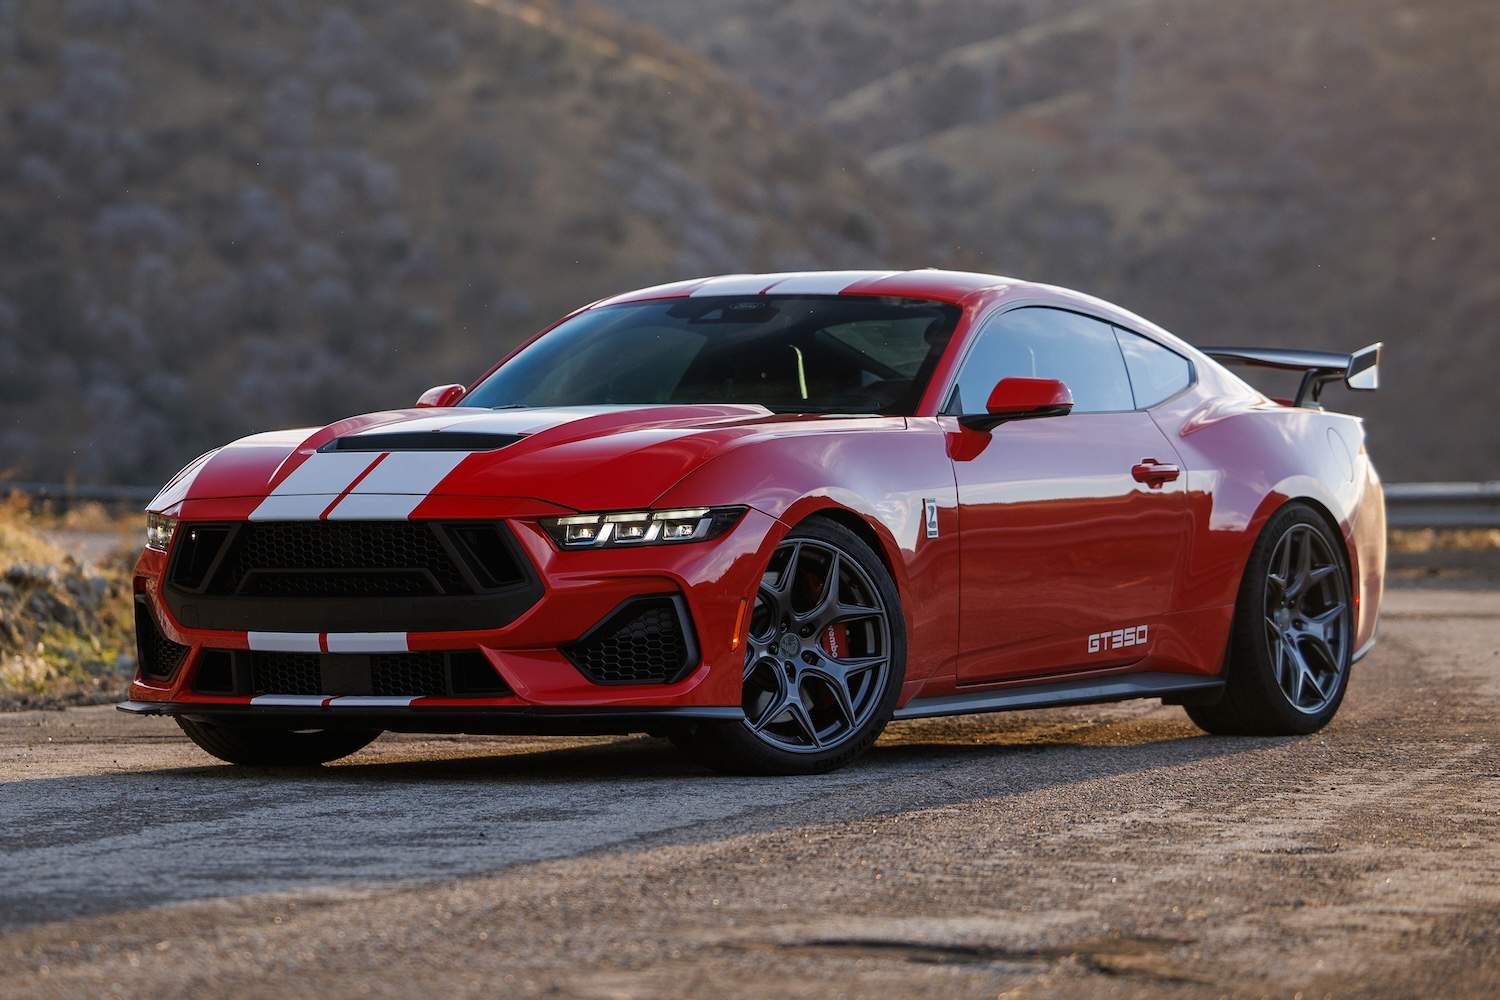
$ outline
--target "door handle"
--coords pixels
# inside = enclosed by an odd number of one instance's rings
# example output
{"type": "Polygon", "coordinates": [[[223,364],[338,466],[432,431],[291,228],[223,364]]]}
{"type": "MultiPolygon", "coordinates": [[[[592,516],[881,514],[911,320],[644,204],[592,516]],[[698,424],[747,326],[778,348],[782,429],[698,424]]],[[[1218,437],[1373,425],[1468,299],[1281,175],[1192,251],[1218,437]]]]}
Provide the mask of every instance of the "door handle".
{"type": "Polygon", "coordinates": [[[1161,462],[1152,458],[1144,458],[1132,468],[1132,476],[1137,482],[1146,483],[1150,489],[1159,489],[1166,482],[1174,481],[1179,478],[1181,471],[1178,466],[1161,462]]]}

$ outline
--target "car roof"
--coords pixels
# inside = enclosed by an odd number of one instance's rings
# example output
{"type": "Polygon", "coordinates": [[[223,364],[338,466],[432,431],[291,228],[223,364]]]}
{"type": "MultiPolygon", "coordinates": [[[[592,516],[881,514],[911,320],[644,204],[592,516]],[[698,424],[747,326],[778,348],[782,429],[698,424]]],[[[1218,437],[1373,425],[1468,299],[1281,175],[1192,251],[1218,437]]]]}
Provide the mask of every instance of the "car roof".
{"type": "Polygon", "coordinates": [[[1155,324],[1113,303],[1070,289],[998,275],[975,272],[923,268],[914,270],[834,270],[725,275],[684,280],[640,289],[602,299],[587,308],[660,299],[723,295],[875,295],[927,299],[969,305],[976,297],[986,302],[1019,301],[1081,310],[1159,338],[1176,349],[1196,352],[1189,344],[1155,324]]]}
{"type": "Polygon", "coordinates": [[[838,295],[884,295],[958,302],[977,292],[1026,283],[1002,276],[927,268],[916,270],[842,270],[786,272],[757,274],[734,274],[685,280],[645,288],[610,297],[594,305],[607,305],[655,299],[725,295],[838,295]]]}

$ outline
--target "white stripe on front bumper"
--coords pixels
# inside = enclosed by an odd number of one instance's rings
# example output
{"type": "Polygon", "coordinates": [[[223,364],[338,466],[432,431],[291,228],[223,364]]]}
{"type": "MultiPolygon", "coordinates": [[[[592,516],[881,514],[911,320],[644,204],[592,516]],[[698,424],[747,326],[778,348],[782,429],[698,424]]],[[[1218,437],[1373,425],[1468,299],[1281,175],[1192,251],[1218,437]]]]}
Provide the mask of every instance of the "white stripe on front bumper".
{"type": "Polygon", "coordinates": [[[332,653],[374,653],[405,652],[409,651],[406,632],[388,632],[386,633],[328,633],[327,638],[327,650],[332,653]]]}
{"type": "Polygon", "coordinates": [[[260,695],[251,698],[250,703],[253,706],[294,707],[322,707],[328,696],[322,695],[260,695]]]}
{"type": "Polygon", "coordinates": [[[249,648],[254,651],[305,652],[321,653],[320,633],[252,632],[248,633],[249,648]]]}

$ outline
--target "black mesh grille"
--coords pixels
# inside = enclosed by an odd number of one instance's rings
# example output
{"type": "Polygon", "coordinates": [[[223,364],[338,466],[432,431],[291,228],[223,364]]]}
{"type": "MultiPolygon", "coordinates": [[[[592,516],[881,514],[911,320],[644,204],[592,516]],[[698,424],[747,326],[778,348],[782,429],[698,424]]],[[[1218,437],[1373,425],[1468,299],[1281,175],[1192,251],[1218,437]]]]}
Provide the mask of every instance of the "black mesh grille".
{"type": "Polygon", "coordinates": [[[633,599],[624,605],[577,643],[565,648],[564,653],[592,681],[599,684],[667,683],[677,680],[689,665],[693,654],[691,641],[685,630],[675,602],[670,596],[633,599]]]}
{"type": "Polygon", "coordinates": [[[135,600],[135,617],[138,661],[141,677],[156,680],[164,680],[170,678],[181,664],[189,651],[189,647],[177,643],[160,634],[145,595],[138,595],[135,600]]]}
{"type": "Polygon", "coordinates": [[[370,656],[372,694],[391,696],[422,695],[443,695],[448,693],[444,665],[444,654],[439,651],[401,654],[378,654],[370,656]]]}
{"type": "Polygon", "coordinates": [[[252,687],[255,694],[282,694],[315,695],[322,694],[321,667],[321,654],[258,651],[252,654],[252,687]]]}
{"type": "Polygon", "coordinates": [[[364,655],[275,652],[257,651],[251,654],[251,686],[254,694],[341,695],[356,693],[392,697],[467,695],[503,696],[511,692],[479,651],[388,653],[364,655]],[[488,670],[487,683],[477,684],[462,677],[469,676],[479,662],[488,670]],[[459,683],[450,684],[449,661],[462,666],[459,683]]]}
{"type": "Polygon", "coordinates": [[[430,596],[474,593],[429,522],[250,522],[241,527],[209,590],[214,593],[271,596],[430,596]]]}

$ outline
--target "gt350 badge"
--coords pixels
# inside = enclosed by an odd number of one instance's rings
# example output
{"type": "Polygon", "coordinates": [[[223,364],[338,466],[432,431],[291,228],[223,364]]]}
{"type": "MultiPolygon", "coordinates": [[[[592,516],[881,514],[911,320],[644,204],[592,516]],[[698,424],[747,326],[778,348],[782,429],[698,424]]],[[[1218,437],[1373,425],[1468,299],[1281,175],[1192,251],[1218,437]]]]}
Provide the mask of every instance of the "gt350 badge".
{"type": "Polygon", "coordinates": [[[1120,629],[1093,634],[1088,637],[1088,651],[1092,653],[1147,643],[1147,626],[1142,625],[1132,628],[1120,629]]]}

